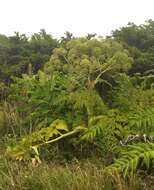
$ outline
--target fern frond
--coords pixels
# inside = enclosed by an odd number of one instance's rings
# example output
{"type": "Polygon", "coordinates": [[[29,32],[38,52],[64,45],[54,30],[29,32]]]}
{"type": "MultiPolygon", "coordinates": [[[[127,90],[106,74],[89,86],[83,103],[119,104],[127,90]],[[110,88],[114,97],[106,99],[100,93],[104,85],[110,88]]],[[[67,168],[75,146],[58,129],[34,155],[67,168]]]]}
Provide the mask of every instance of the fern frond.
{"type": "Polygon", "coordinates": [[[125,177],[126,176],[129,174],[133,175],[137,170],[142,169],[151,170],[154,166],[154,143],[153,143],[147,142],[149,143],[141,143],[130,145],[127,146],[126,149],[121,151],[121,154],[120,154],[118,159],[115,159],[115,162],[111,165],[106,168],[107,171],[112,171],[116,170],[123,173],[125,177]]]}
{"type": "MultiPolygon", "coordinates": [[[[88,129],[87,130],[83,136],[80,138],[83,140],[91,141],[95,138],[99,136],[103,133],[105,134],[108,130],[110,126],[111,128],[111,118],[110,118],[106,115],[102,115],[98,116],[90,118],[89,123],[88,129]]],[[[111,130],[110,131],[111,133],[111,130]]]]}
{"type": "MultiPolygon", "coordinates": [[[[102,115],[94,116],[90,118],[88,124],[88,128],[84,135],[83,134],[82,139],[88,140],[92,140],[96,137],[98,137],[102,134],[105,135],[109,135],[114,137],[116,136],[119,138],[123,138],[127,133],[128,135],[128,128],[126,127],[124,128],[123,126],[127,121],[125,116],[118,112],[118,110],[114,109],[112,109],[108,111],[107,114],[102,115]]],[[[129,131],[130,133],[130,130],[129,131]]]]}
{"type": "Polygon", "coordinates": [[[138,131],[141,131],[145,133],[151,133],[149,132],[153,131],[154,127],[154,109],[152,106],[151,108],[141,109],[141,108],[137,110],[136,110],[135,114],[133,111],[128,117],[129,123],[130,128],[134,129],[138,131]]]}

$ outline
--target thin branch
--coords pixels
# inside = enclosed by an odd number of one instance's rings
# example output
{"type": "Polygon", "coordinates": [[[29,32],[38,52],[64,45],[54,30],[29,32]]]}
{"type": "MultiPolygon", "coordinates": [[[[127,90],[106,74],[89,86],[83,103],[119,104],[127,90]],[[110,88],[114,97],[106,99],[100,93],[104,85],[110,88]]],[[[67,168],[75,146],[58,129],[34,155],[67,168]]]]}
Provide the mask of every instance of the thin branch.
{"type": "Polygon", "coordinates": [[[44,142],[37,145],[34,145],[34,147],[35,147],[44,146],[42,145],[53,143],[59,141],[59,140],[72,135],[77,133],[81,131],[81,128],[83,130],[81,127],[80,129],[76,129],[72,131],[62,135],[56,138],[49,141],[44,142]]]}
{"type": "Polygon", "coordinates": [[[97,84],[99,79],[102,75],[104,73],[111,69],[112,64],[110,65],[97,76],[94,82],[95,86],[97,84]]]}

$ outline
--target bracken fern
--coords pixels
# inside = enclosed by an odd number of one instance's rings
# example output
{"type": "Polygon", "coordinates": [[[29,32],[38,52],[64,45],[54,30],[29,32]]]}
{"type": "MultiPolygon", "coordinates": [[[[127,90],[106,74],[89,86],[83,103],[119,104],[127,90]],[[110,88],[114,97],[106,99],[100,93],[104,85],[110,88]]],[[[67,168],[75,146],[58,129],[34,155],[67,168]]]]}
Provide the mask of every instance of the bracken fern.
{"type": "Polygon", "coordinates": [[[116,171],[114,170],[121,172],[126,176],[129,174],[133,175],[136,172],[141,169],[141,170],[143,169],[149,171],[150,171],[153,169],[154,165],[154,143],[149,142],[147,143],[136,143],[138,144],[127,145],[127,147],[121,150],[121,154],[120,152],[119,158],[115,159],[115,162],[111,165],[106,168],[107,171],[116,171]]]}

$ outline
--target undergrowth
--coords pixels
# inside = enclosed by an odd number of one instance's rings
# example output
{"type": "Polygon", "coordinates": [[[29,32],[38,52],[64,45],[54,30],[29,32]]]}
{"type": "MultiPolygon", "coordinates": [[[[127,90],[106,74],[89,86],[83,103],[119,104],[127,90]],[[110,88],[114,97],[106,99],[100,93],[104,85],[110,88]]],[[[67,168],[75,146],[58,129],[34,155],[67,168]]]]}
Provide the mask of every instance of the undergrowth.
{"type": "Polygon", "coordinates": [[[0,190],[14,190],[12,189],[21,190],[150,190],[154,188],[153,176],[148,176],[143,178],[142,176],[137,176],[129,177],[126,179],[121,176],[117,173],[111,173],[107,175],[100,167],[100,163],[96,164],[94,160],[90,161],[88,160],[84,160],[79,162],[75,160],[71,163],[59,165],[52,163],[48,163],[43,162],[43,164],[34,167],[31,163],[25,163],[25,164],[8,160],[1,156],[0,161],[0,190]]]}

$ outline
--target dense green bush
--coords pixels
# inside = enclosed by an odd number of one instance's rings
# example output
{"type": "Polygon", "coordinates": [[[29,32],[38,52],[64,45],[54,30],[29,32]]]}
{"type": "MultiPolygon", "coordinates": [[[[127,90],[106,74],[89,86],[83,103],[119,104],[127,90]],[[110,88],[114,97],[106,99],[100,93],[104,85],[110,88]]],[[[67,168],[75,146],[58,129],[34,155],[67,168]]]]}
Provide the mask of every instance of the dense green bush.
{"type": "Polygon", "coordinates": [[[49,35],[43,30],[39,34],[35,34],[28,40],[25,35],[19,35],[18,33],[13,37],[0,36],[0,63],[3,69],[0,72],[1,76],[0,91],[0,152],[3,156],[0,159],[0,189],[87,189],[147,189],[152,188],[153,184],[142,184],[142,176],[148,174],[147,178],[153,178],[154,158],[154,94],[153,55],[153,29],[153,22],[149,21],[147,25],[141,26],[131,25],[114,32],[112,38],[103,39],[90,36],[79,38],[73,37],[71,33],[67,32],[65,36],[58,42],[49,35]],[[93,160],[96,164],[88,163],[89,160],[93,160]],[[82,159],[87,159],[82,166],[82,159]],[[141,37],[142,32],[144,39],[140,41],[141,37]],[[151,35],[150,40],[147,35],[151,35]],[[135,41],[131,40],[135,37],[135,41]],[[75,160],[76,164],[72,164],[75,160]],[[7,84],[8,81],[12,83],[7,84]]]}

